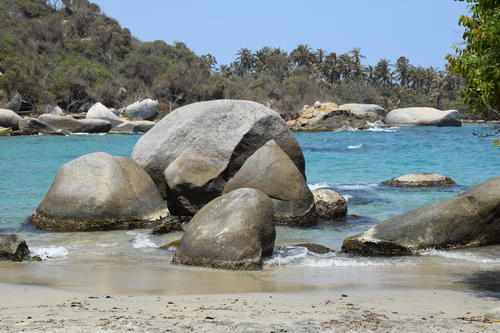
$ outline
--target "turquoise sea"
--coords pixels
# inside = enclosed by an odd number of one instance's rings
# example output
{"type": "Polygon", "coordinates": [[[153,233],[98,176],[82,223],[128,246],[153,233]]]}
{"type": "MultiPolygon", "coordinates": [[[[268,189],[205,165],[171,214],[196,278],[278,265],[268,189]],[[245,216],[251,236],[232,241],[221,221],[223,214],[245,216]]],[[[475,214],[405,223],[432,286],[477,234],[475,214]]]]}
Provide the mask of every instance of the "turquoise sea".
{"type": "MultiPolygon", "coordinates": [[[[430,251],[417,258],[368,258],[352,257],[336,253],[322,256],[312,254],[304,249],[290,246],[299,243],[310,242],[322,244],[338,250],[344,238],[364,231],[377,222],[436,201],[452,197],[472,186],[493,177],[500,176],[500,149],[493,147],[491,142],[481,139],[472,133],[488,133],[492,128],[487,125],[465,125],[461,127],[442,127],[375,128],[371,130],[315,133],[295,133],[305,155],[308,183],[311,188],[332,187],[348,198],[349,214],[358,216],[341,222],[324,222],[312,228],[277,227],[276,253],[266,261],[264,268],[271,271],[285,267],[316,267],[311,269],[338,267],[365,267],[393,265],[418,265],[431,259],[440,268],[443,264],[470,270],[473,264],[479,270],[500,268],[500,246],[451,251],[430,251]],[[380,185],[382,181],[401,175],[419,172],[439,173],[454,179],[458,185],[431,189],[398,189],[380,185]],[[468,266],[455,266],[466,261],[468,266]]],[[[75,135],[66,137],[42,136],[0,138],[0,233],[18,232],[27,240],[33,252],[47,259],[47,265],[82,264],[128,267],[139,265],[170,270],[196,269],[171,265],[168,257],[172,254],[157,247],[182,236],[179,232],[161,236],[150,235],[147,230],[121,231],[102,233],[50,233],[38,231],[25,223],[26,218],[34,211],[46,192],[61,165],[81,155],[102,150],[114,155],[129,156],[140,135],[75,135]]],[[[47,276],[54,277],[53,271],[46,271],[47,276]]]]}

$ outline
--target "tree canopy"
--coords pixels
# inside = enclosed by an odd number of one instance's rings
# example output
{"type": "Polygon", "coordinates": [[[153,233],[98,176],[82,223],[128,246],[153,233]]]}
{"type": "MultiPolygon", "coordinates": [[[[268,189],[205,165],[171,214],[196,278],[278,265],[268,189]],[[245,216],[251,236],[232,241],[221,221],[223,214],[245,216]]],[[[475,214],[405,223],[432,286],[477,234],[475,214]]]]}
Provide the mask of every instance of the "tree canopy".
{"type": "Polygon", "coordinates": [[[456,47],[456,54],[446,56],[449,63],[448,67],[451,71],[464,77],[468,86],[463,90],[462,95],[473,111],[483,114],[488,117],[500,118],[500,22],[500,0],[456,0],[469,2],[470,16],[462,15],[457,22],[466,29],[462,35],[465,42],[465,47],[456,47]]]}

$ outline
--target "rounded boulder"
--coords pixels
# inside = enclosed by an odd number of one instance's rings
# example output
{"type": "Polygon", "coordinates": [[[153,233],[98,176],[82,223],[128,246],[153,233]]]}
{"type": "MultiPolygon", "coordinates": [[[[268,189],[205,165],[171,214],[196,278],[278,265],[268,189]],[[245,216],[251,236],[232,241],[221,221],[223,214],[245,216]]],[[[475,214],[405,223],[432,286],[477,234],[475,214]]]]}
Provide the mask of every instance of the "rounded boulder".
{"type": "Polygon", "coordinates": [[[106,153],[99,152],[82,156],[62,166],[54,180],[48,192],[30,219],[30,223],[41,229],[55,231],[89,231],[123,229],[153,225],[169,214],[165,203],[150,177],[141,167],[131,160],[123,157],[112,156],[106,153]]]}
{"type": "Polygon", "coordinates": [[[233,191],[215,199],[202,208],[189,223],[177,247],[173,262],[183,264],[228,269],[244,269],[248,270],[261,268],[263,257],[271,255],[273,251],[276,234],[273,218],[273,205],[269,197],[259,190],[245,188],[233,191]]]}
{"type": "Polygon", "coordinates": [[[388,180],[383,182],[383,184],[392,186],[403,187],[425,187],[440,186],[457,184],[450,178],[442,175],[429,173],[418,173],[416,174],[411,174],[398,177],[388,180]]]}
{"type": "Polygon", "coordinates": [[[318,189],[312,191],[314,198],[316,209],[317,216],[322,219],[327,220],[331,220],[345,217],[347,214],[348,208],[346,199],[340,194],[333,190],[326,188],[318,189]]]}

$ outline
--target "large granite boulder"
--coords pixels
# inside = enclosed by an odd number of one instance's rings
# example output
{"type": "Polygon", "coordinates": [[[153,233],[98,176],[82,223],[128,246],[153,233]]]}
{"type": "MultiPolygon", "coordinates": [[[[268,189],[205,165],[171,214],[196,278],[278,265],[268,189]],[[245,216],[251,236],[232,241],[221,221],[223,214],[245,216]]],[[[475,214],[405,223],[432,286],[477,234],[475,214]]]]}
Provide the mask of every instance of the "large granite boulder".
{"type": "Polygon", "coordinates": [[[7,109],[0,109],[0,126],[7,128],[10,128],[14,130],[17,130],[19,121],[23,118],[19,116],[19,115],[12,111],[7,109]]]}
{"type": "Polygon", "coordinates": [[[14,234],[8,235],[0,235],[0,260],[18,261],[22,261],[26,259],[29,259],[30,251],[25,241],[14,234]]]}
{"type": "Polygon", "coordinates": [[[318,217],[324,220],[332,220],[345,217],[348,210],[347,201],[342,195],[331,189],[327,188],[321,188],[312,191],[314,198],[316,208],[316,212],[318,217]]]}
{"type": "Polygon", "coordinates": [[[60,129],[45,123],[38,119],[29,117],[24,117],[19,123],[19,130],[15,132],[15,135],[35,135],[39,134],[54,135],[64,135],[68,134],[68,133],[60,129]]]}
{"type": "Polygon", "coordinates": [[[210,202],[197,213],[189,223],[180,242],[177,247],[173,261],[180,264],[205,266],[228,269],[256,269],[262,267],[262,257],[272,255],[276,235],[273,217],[273,205],[267,194],[254,189],[242,188],[223,195],[210,202]]]}
{"type": "Polygon", "coordinates": [[[144,100],[136,102],[130,105],[129,105],[120,111],[124,116],[134,120],[149,120],[154,118],[157,114],[158,105],[158,101],[156,101],[149,99],[144,99],[144,100]]]}
{"type": "Polygon", "coordinates": [[[146,172],[132,160],[100,152],[82,156],[62,166],[45,197],[29,221],[40,229],[55,231],[89,231],[119,229],[125,229],[153,225],[164,217],[168,216],[165,203],[153,182],[146,172]]]}
{"type": "Polygon", "coordinates": [[[112,125],[109,121],[100,119],[76,119],[70,116],[60,116],[52,114],[42,114],[37,118],[41,121],[54,127],[59,128],[66,131],[74,133],[106,133],[111,129],[112,125]]]}
{"type": "Polygon", "coordinates": [[[280,224],[285,224],[303,226],[307,226],[315,223],[315,208],[313,196],[301,172],[286,153],[284,152],[274,140],[270,140],[245,161],[243,165],[235,175],[228,181],[224,189],[225,193],[233,191],[240,188],[253,188],[262,191],[272,198],[274,209],[275,221],[280,224]]]}
{"type": "Polygon", "coordinates": [[[410,174],[402,176],[397,177],[383,182],[383,184],[392,186],[401,187],[427,187],[438,186],[451,185],[456,184],[451,178],[443,176],[438,174],[426,173],[419,173],[415,174],[410,174]]]}
{"type": "Polygon", "coordinates": [[[339,109],[343,110],[347,110],[353,114],[359,117],[363,117],[372,119],[374,121],[383,119],[385,117],[386,113],[385,109],[379,105],[373,104],[367,104],[350,103],[339,106],[339,109]]]}
{"type": "Polygon", "coordinates": [[[5,106],[5,109],[11,110],[15,112],[16,112],[20,111],[23,103],[22,96],[18,93],[16,93],[7,103],[5,106]]]}
{"type": "Polygon", "coordinates": [[[376,225],[364,233],[344,240],[342,247],[343,251],[368,255],[408,255],[417,253],[421,250],[447,248],[473,247],[500,243],[500,177],[489,180],[473,187],[469,190],[451,199],[435,203],[386,220],[376,225]]]}
{"type": "Polygon", "coordinates": [[[112,125],[116,126],[122,123],[122,120],[117,116],[108,108],[101,103],[97,102],[89,109],[86,115],[87,120],[88,119],[101,119],[109,121],[112,125]]]}
{"type": "Polygon", "coordinates": [[[437,109],[425,107],[413,107],[409,108],[405,108],[393,110],[388,113],[384,121],[387,125],[392,126],[460,126],[462,125],[460,112],[454,110],[442,111],[437,109]]]}
{"type": "Polygon", "coordinates": [[[300,146],[279,115],[271,109],[255,102],[234,100],[217,100],[191,104],[177,109],[167,115],[138,141],[132,152],[132,158],[148,172],[169,204],[169,208],[174,215],[193,215],[204,205],[221,194],[227,181],[238,171],[248,157],[270,140],[274,139],[295,164],[300,172],[304,175],[304,159],[300,146]]]}

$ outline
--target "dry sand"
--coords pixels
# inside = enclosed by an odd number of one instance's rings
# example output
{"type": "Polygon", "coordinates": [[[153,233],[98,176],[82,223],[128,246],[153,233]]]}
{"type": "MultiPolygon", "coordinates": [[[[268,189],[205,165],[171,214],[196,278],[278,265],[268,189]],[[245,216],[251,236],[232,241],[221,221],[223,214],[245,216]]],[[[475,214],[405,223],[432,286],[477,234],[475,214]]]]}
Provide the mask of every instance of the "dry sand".
{"type": "Polygon", "coordinates": [[[423,289],[366,289],[362,288],[289,293],[256,293],[193,295],[148,295],[98,294],[86,291],[80,292],[37,286],[0,283],[0,332],[123,332],[129,331],[150,332],[314,332],[318,331],[333,332],[488,332],[500,331],[500,323],[483,322],[481,316],[489,310],[499,306],[498,300],[458,291],[423,289]]]}

